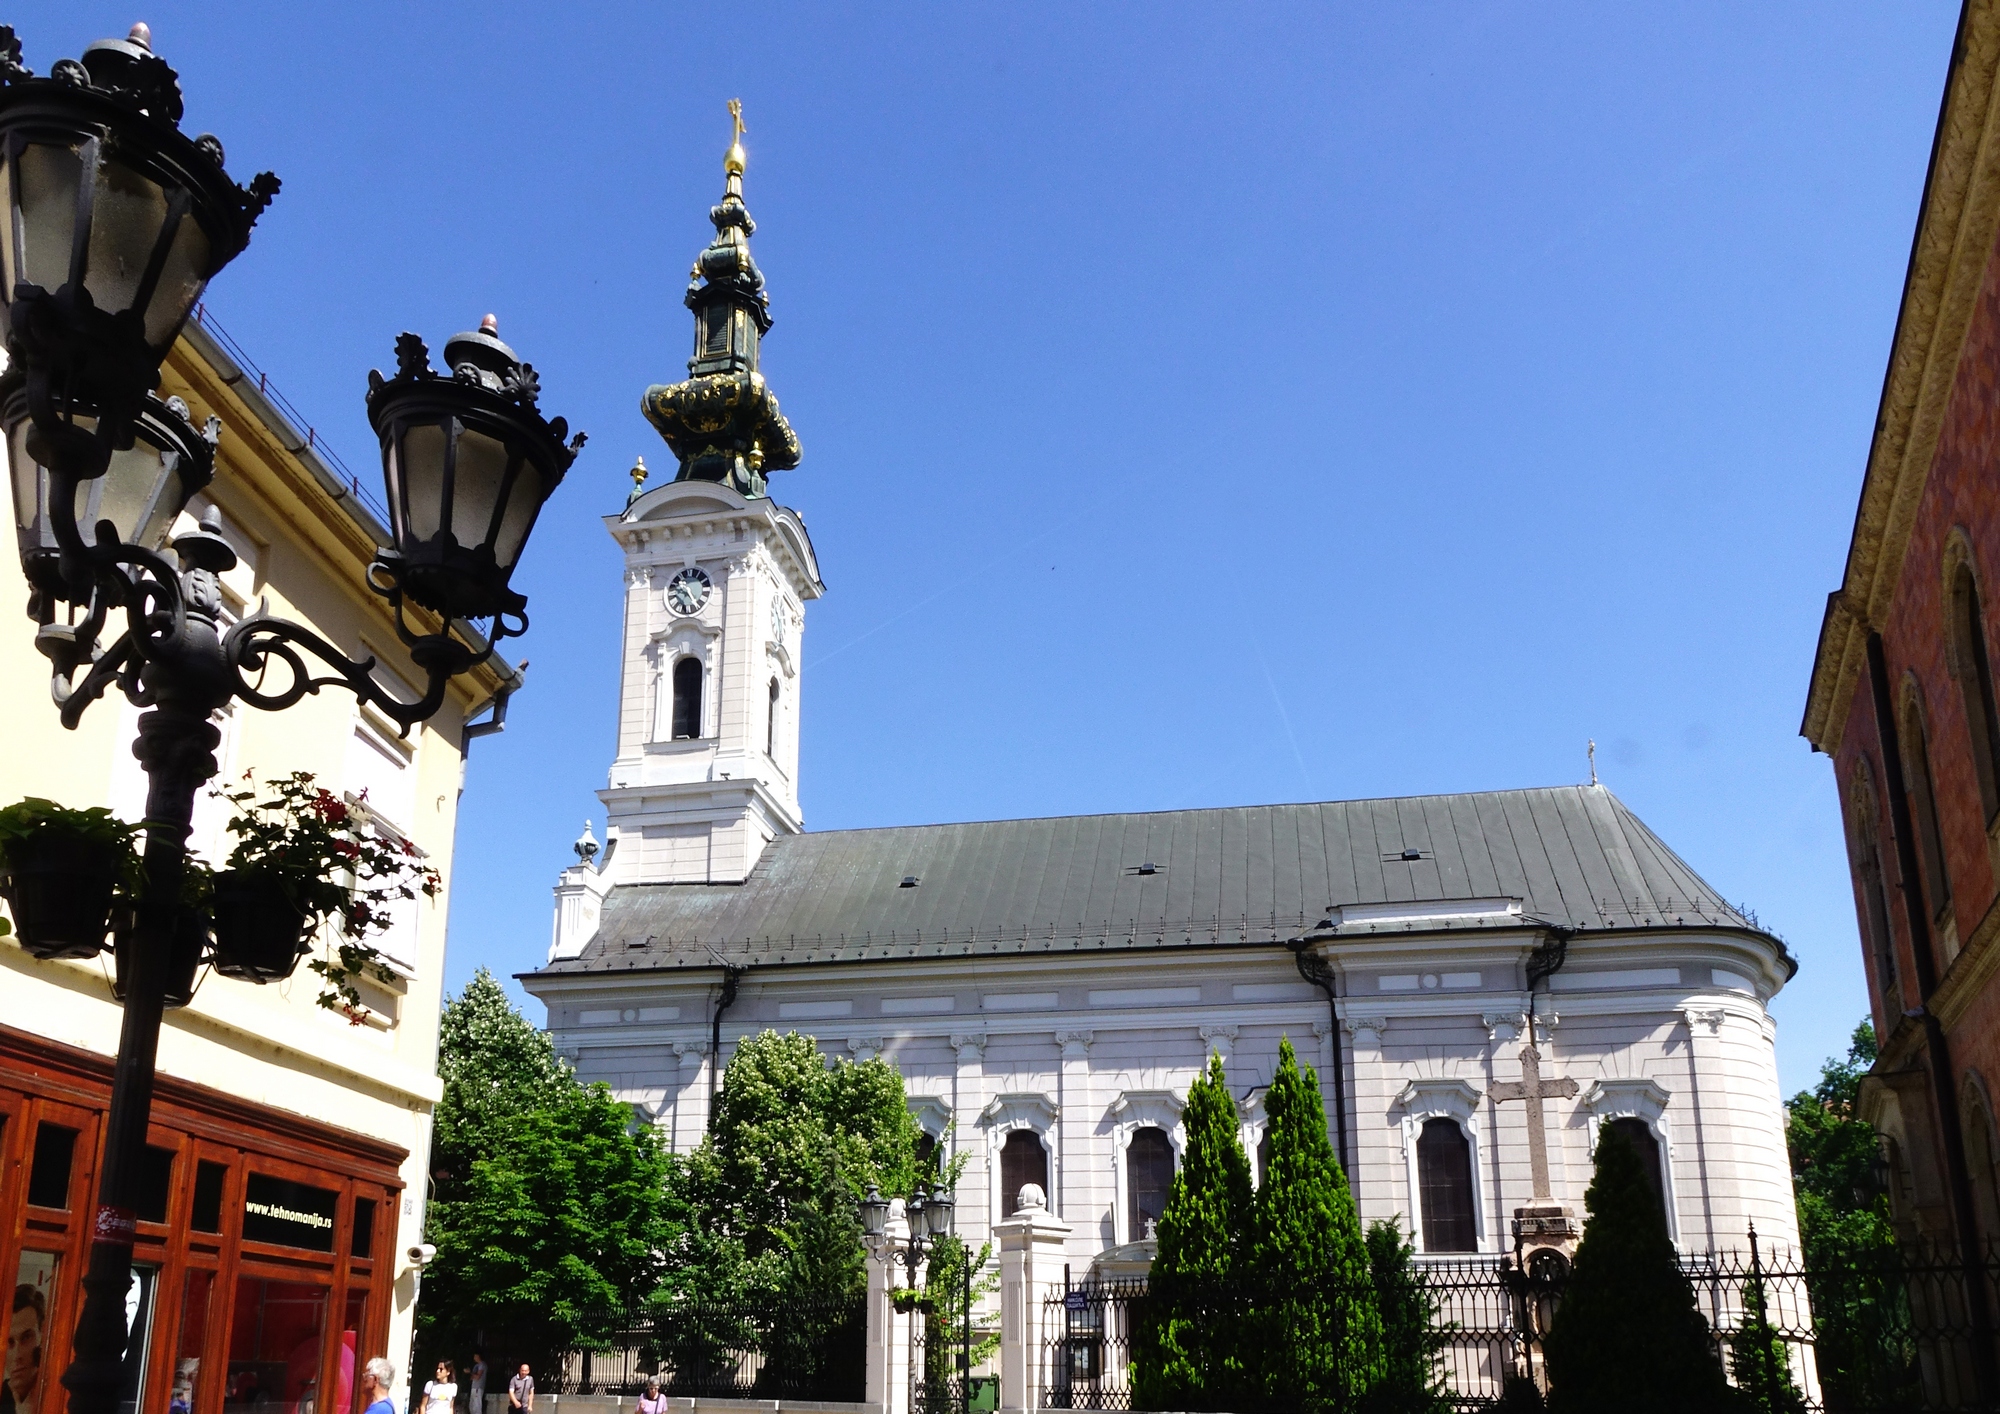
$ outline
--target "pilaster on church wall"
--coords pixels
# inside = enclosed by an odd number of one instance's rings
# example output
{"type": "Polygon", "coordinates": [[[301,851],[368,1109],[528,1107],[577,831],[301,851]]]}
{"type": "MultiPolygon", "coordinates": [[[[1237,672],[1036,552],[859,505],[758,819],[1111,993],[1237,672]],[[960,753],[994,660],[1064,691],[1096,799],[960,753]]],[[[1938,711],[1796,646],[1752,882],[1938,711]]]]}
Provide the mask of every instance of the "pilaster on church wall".
{"type": "Polygon", "coordinates": [[[1783,1142],[1781,1098],[1776,1075],[1772,1023],[1751,1000],[1705,998],[1687,1008],[1694,1052],[1701,1077],[1703,1120],[1707,1133],[1717,1246],[1747,1247],[1747,1228],[1754,1220],[1762,1243],[1797,1241],[1796,1218],[1791,1198],[1789,1165],[1783,1142]]]}

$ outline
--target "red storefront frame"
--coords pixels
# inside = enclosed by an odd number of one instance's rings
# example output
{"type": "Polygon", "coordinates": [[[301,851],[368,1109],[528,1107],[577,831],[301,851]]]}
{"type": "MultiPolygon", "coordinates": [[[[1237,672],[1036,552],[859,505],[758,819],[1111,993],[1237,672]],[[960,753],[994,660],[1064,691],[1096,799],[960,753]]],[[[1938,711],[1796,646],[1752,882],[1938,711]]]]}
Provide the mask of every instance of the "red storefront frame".
{"type": "MultiPolygon", "coordinates": [[[[383,1352],[388,1327],[404,1149],[162,1074],[157,1085],[148,1140],[158,1181],[140,1218],[133,1262],[143,1275],[135,1286],[133,1375],[140,1388],[138,1414],[219,1414],[261,1403],[261,1414],[352,1414],[360,1362],[383,1352]]],[[[40,1326],[40,1370],[34,1414],[63,1414],[66,1393],[57,1381],[71,1354],[112,1064],[109,1058],[0,1025],[0,1274],[12,1307],[23,1284],[46,1289],[8,1328],[40,1326]],[[59,1172],[63,1148],[69,1149],[66,1178],[59,1172]]],[[[0,1359],[0,1382],[9,1378],[13,1341],[0,1359]]]]}

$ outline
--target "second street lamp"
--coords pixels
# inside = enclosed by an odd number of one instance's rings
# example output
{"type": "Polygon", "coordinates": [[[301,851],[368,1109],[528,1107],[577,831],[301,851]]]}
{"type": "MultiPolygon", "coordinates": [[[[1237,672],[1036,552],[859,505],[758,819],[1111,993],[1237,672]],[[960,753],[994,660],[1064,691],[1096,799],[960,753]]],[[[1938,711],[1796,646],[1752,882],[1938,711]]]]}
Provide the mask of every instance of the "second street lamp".
{"type": "MultiPolygon", "coordinates": [[[[421,339],[401,336],[395,377],[371,374],[367,410],[381,440],[395,544],[380,548],[367,576],[426,683],[417,702],[396,699],[374,681],[374,659],[350,659],[307,627],[259,613],[225,625],[218,577],[237,563],[214,518],[163,543],[192,495],[212,476],[217,423],[197,434],[176,400],[153,397],[162,361],[208,279],[240,251],[278,184],[268,173],[240,189],[223,174],[219,141],[180,134],[181,97],[175,72],[153,54],[144,25],[37,79],[22,66],[14,31],[0,25],[0,272],[10,373],[0,389],[19,546],[40,648],[52,665],[51,693],[68,728],[113,685],[143,710],[133,751],[148,774],[142,883],[134,918],[119,931],[117,992],[124,1006],[74,1358],[63,1378],[75,1414],[116,1414],[123,1382],[136,1191],[146,1138],[163,1008],[187,1001],[186,964],[206,943],[207,919],[190,916],[183,889],[194,796],[217,771],[215,713],[233,699],[279,711],[328,686],[346,689],[407,729],[440,709],[451,678],[489,660],[501,640],[526,630],[525,601],[509,580],[536,517],[585,440],[540,414],[535,371],[496,338],[493,320],[446,343],[447,372],[432,371],[421,339]]],[[[289,974],[296,951],[235,972],[254,981],[289,974]]],[[[57,938],[63,956],[87,956],[105,946],[99,935],[57,938]]],[[[4,885],[18,912],[18,879],[4,885]]]]}

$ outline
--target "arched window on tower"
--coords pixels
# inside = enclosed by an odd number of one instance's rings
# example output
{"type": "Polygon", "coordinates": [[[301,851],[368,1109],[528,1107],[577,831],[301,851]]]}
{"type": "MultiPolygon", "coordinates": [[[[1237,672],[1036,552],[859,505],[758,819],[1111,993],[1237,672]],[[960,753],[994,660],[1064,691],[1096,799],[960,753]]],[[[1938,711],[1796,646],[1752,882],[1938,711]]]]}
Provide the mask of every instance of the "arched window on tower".
{"type": "Polygon", "coordinates": [[[1951,906],[1951,887],[1945,861],[1923,712],[1913,696],[1906,705],[1902,732],[1906,786],[1911,814],[1914,820],[1925,895],[1933,921],[1943,924],[1951,906]]]}
{"type": "Polygon", "coordinates": [[[1990,824],[2000,812],[2000,712],[1997,707],[1978,587],[1969,564],[1960,563],[1953,577],[1950,610],[1954,656],[1968,724],[1976,776],[1986,821],[1990,824]]]}
{"type": "Polygon", "coordinates": [[[1451,1118],[1437,1117],[1426,1120],[1418,1136],[1417,1149],[1423,1243],[1425,1252],[1469,1252],[1477,1249],[1470,1144],[1459,1124],[1451,1118]]]}
{"type": "Polygon", "coordinates": [[[766,754],[775,760],[775,734],[779,708],[780,686],[775,677],[770,680],[768,690],[769,700],[767,720],[767,731],[766,754]]]}
{"type": "Polygon", "coordinates": [[[1053,1196],[1049,1194],[1048,1154],[1039,1136],[1030,1130],[1016,1129],[1008,1135],[1001,1152],[1001,1205],[1003,1218],[1019,1212],[1019,1193],[1026,1184],[1035,1184],[1041,1188],[1053,1209],[1053,1196]]]}
{"type": "Polygon", "coordinates": [[[672,735],[674,739],[693,739],[702,736],[702,721],[703,665],[697,657],[684,656],[675,663],[672,676],[673,698],[672,735]]]}
{"type": "Polygon", "coordinates": [[[1126,1150],[1128,1202],[1127,1207],[1127,1241],[1139,1241],[1154,1236],[1153,1227],[1163,1214],[1175,1167],[1174,1155],[1168,1135],[1158,1127],[1144,1127],[1134,1132],[1126,1150]]]}
{"type": "Polygon", "coordinates": [[[1649,1189],[1664,1218],[1665,1204],[1663,1170],[1660,1147],[1652,1129],[1646,1122],[1635,1117],[1623,1117],[1607,1121],[1603,1130],[1617,1135],[1627,1143],[1638,1158],[1649,1189]]]}

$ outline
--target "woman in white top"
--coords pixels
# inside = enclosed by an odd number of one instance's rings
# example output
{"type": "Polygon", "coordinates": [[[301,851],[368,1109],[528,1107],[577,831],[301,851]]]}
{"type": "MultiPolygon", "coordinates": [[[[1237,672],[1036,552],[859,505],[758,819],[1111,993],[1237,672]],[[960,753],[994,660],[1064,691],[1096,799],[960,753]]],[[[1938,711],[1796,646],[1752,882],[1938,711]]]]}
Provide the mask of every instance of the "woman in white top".
{"type": "Polygon", "coordinates": [[[453,1366],[450,1361],[442,1361],[437,1364],[435,1379],[424,1386],[424,1399],[421,1414],[454,1414],[454,1406],[457,1393],[453,1366]]]}

